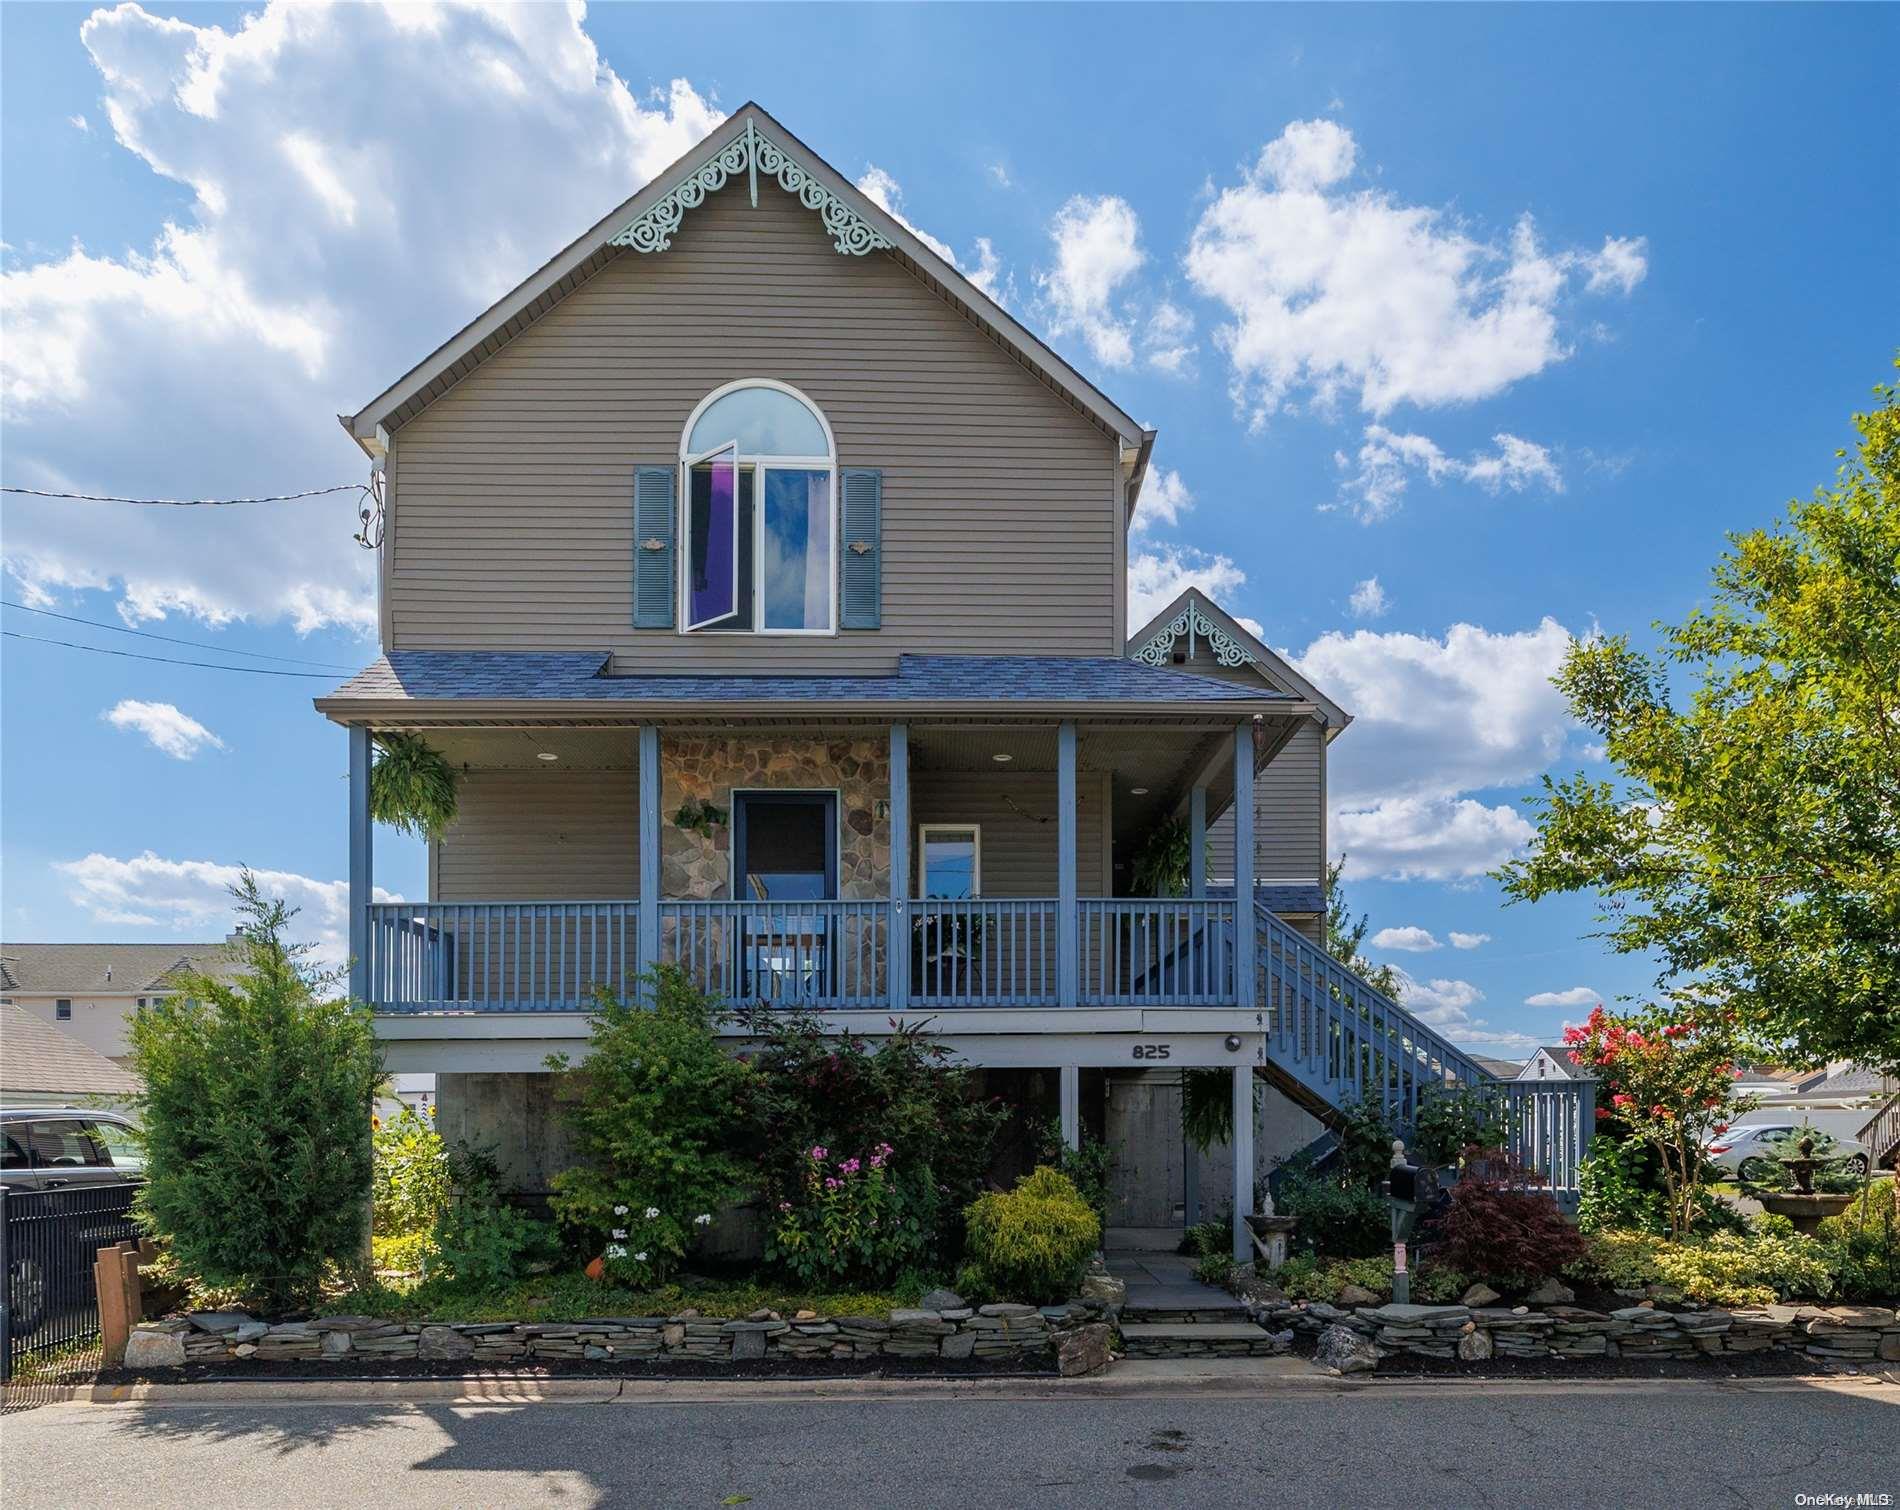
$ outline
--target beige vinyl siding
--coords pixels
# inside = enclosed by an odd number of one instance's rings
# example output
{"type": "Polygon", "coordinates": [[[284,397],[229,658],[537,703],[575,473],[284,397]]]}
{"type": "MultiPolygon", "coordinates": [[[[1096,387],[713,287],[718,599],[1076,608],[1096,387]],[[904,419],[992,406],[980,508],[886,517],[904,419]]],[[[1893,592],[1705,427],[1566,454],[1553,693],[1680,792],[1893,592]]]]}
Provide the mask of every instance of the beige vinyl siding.
{"type": "MultiPolygon", "coordinates": [[[[1256,777],[1256,879],[1319,880],[1324,872],[1324,735],[1317,722],[1304,721],[1290,741],[1256,777]]],[[[1229,810],[1210,827],[1211,875],[1225,880],[1233,877],[1233,816],[1229,810]]]]}
{"type": "MultiPolygon", "coordinates": [[[[1058,891],[1055,775],[915,771],[911,776],[913,824],[976,824],[981,826],[981,891],[984,896],[1056,898],[1058,891]]],[[[1084,774],[1078,783],[1077,809],[1078,896],[1104,896],[1110,894],[1107,819],[1110,796],[1107,777],[1084,774]]],[[[915,886],[918,840],[912,830],[912,882],[915,886]]]]}
{"type": "Polygon", "coordinates": [[[393,511],[387,584],[392,648],[612,650],[618,670],[871,670],[889,667],[900,652],[1009,653],[1030,642],[1043,653],[1117,654],[1119,492],[1117,444],[890,257],[838,255],[814,214],[763,180],[757,210],[737,184],[688,215],[669,252],[619,256],[511,344],[394,433],[402,489],[393,511]],[[632,628],[632,477],[639,464],[673,464],[689,412],[716,386],[747,377],[772,377],[806,392],[832,424],[841,465],[883,470],[883,629],[828,637],[698,636],[632,628]]]}
{"type": "Polygon", "coordinates": [[[475,771],[464,777],[455,821],[431,852],[431,896],[436,901],[617,900],[636,898],[639,878],[637,780],[632,771],[475,771]]]}

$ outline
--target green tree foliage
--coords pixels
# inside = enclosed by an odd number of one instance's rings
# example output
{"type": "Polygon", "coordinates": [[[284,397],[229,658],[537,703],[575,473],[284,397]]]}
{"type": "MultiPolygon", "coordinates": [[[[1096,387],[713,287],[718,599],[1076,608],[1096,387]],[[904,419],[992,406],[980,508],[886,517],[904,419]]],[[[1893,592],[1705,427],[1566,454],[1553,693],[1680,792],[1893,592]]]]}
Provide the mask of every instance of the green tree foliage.
{"type": "Polygon", "coordinates": [[[1374,965],[1360,953],[1360,947],[1369,929],[1369,915],[1352,916],[1340,878],[1347,858],[1342,855],[1339,861],[1327,865],[1324,888],[1327,906],[1326,929],[1326,951],[1384,995],[1397,1000],[1400,983],[1398,973],[1391,965],[1374,965]]]}
{"type": "Polygon", "coordinates": [[[625,1002],[602,990],[590,1021],[590,1052],[583,1067],[571,1068],[563,1055],[548,1062],[560,1077],[557,1093],[580,1163],[554,1177],[551,1204],[560,1221],[606,1257],[608,1273],[625,1284],[660,1283],[682,1261],[691,1238],[748,1185],[751,1170],[735,1151],[757,1078],[750,1065],[729,1055],[717,1035],[718,1007],[675,966],[660,966],[646,976],[650,1004],[625,1002]]]}
{"type": "Polygon", "coordinates": [[[381,1067],[367,1012],[345,1001],[320,999],[335,978],[308,973],[299,963],[305,948],[285,942],[291,912],[280,900],[266,899],[248,871],[233,890],[246,925],[239,951],[243,970],[230,981],[194,974],[132,1019],[132,1065],[145,1084],[142,1109],[147,1161],[139,1202],[142,1219],[183,1270],[211,1287],[235,1288],[279,1310],[311,1296],[330,1267],[359,1263],[366,1249],[372,1157],[369,1117],[381,1067]]]}
{"type": "Polygon", "coordinates": [[[1713,601],[1677,626],[1661,626],[1661,652],[1644,655],[1621,636],[1573,643],[1557,680],[1575,717],[1601,737],[1621,782],[1545,778],[1533,853],[1498,872],[1507,895],[1518,900],[1592,890],[1605,900],[1603,936],[1620,952],[1653,954],[1663,963],[1659,985],[1723,1006],[1774,1050],[1806,1063],[1845,1058],[1891,1070],[1900,1068],[1900,615],[1900,388],[1879,386],[1874,410],[1854,417],[1860,444],[1843,458],[1835,485],[1790,506],[1786,525],[1737,535],[1713,572],[1713,601]],[[1684,704],[1672,696],[1675,677],[1693,684],[1684,704]]]}

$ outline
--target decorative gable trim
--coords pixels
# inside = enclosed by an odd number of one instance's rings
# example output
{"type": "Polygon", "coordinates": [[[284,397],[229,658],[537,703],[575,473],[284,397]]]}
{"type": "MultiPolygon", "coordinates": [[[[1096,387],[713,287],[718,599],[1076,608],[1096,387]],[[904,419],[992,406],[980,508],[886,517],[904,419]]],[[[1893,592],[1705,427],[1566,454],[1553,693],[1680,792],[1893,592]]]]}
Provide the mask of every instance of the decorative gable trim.
{"type": "Polygon", "coordinates": [[[1183,636],[1187,638],[1189,656],[1193,654],[1197,639],[1205,641],[1221,667],[1234,667],[1246,664],[1259,665],[1258,657],[1245,645],[1231,636],[1204,613],[1198,602],[1191,600],[1144,643],[1131,652],[1133,660],[1158,667],[1171,665],[1173,645],[1183,636]]]}
{"type": "Polygon", "coordinates": [[[758,178],[761,171],[819,215],[839,254],[861,256],[876,250],[891,250],[895,243],[819,182],[804,166],[748,119],[744,133],[726,144],[613,237],[610,244],[646,253],[668,250],[686,212],[701,205],[709,194],[719,191],[738,173],[747,173],[751,206],[758,207],[758,178]]]}

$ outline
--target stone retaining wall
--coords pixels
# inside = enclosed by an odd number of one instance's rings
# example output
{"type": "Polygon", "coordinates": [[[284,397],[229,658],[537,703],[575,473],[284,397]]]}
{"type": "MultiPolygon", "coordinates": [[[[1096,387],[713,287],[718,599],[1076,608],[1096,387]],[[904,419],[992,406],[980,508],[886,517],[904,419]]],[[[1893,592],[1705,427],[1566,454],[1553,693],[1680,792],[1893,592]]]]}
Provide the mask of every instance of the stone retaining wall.
{"type": "Polygon", "coordinates": [[[338,1315],[272,1325],[238,1312],[199,1313],[140,1325],[131,1336],[124,1363],[132,1370],[211,1362],[239,1366],[251,1361],[347,1362],[380,1359],[463,1360],[480,1365],[558,1359],[598,1361],[666,1359],[726,1362],[768,1359],[865,1359],[889,1357],[1046,1362],[1054,1349],[1066,1367],[1069,1354],[1094,1354],[1095,1330],[1103,1333],[1101,1355],[1106,1358],[1106,1332],[1095,1309],[1079,1303],[1055,1308],[1004,1304],[934,1310],[893,1310],[887,1317],[754,1314],[744,1320],[702,1316],[691,1309],[672,1316],[602,1317],[567,1323],[433,1323],[338,1315]],[[1078,1338],[1091,1346],[1069,1347],[1078,1338]]]}
{"type": "Polygon", "coordinates": [[[1463,1305],[1389,1305],[1343,1309],[1319,1302],[1253,1300],[1248,1307],[1260,1324],[1316,1336],[1330,1326],[1344,1326],[1373,1343],[1382,1355],[1409,1355],[1479,1362],[1495,1357],[1574,1359],[1596,1357],[1688,1359],[1703,1355],[1794,1350],[1820,1361],[1854,1364],[1900,1363],[1900,1311],[1880,1306],[1777,1305],[1759,1308],[1666,1310],[1655,1305],[1634,1305],[1606,1313],[1564,1304],[1530,1307],[1467,1307],[1463,1305]]]}

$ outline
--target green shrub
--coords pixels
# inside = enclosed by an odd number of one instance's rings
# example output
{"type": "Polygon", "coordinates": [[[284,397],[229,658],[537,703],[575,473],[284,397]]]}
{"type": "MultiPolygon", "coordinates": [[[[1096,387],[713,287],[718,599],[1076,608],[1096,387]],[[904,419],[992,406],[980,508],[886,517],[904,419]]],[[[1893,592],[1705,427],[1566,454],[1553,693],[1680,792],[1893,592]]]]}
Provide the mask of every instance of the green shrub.
{"type": "Polygon", "coordinates": [[[435,1265],[438,1255],[433,1229],[396,1235],[373,1235],[371,1240],[372,1266],[376,1274],[420,1275],[435,1265]]]}
{"type": "Polygon", "coordinates": [[[1572,1274],[1616,1290],[1639,1293],[1652,1283],[1675,1287],[1688,1299],[1727,1306],[1757,1306],[1791,1298],[1823,1300],[1832,1296],[1837,1285],[1828,1244],[1796,1233],[1784,1217],[1757,1217],[1749,1234],[1722,1232],[1680,1243],[1647,1233],[1608,1230],[1589,1238],[1583,1257],[1568,1269],[1572,1274]]]}
{"type": "Polygon", "coordinates": [[[1292,1236],[1300,1251],[1344,1258],[1366,1257],[1389,1251],[1391,1244],[1390,1207],[1377,1191],[1357,1182],[1345,1183],[1313,1170],[1309,1162],[1302,1160],[1289,1164],[1282,1173],[1276,1207],[1283,1214],[1298,1219],[1292,1236]]]}
{"type": "Polygon", "coordinates": [[[405,1105],[389,1119],[373,1119],[374,1160],[372,1190],[373,1232],[380,1237],[428,1233],[449,1198],[448,1154],[431,1115],[424,1117],[405,1105]]]}
{"type": "Polygon", "coordinates": [[[1086,1263],[1099,1245],[1102,1229],[1098,1218],[1070,1180],[1052,1168],[1040,1167],[1020,1180],[1012,1192],[987,1192],[968,1207],[965,1214],[969,1268],[982,1291],[1033,1303],[1055,1303],[1071,1297],[1078,1288],[1086,1263]]]}
{"type": "Polygon", "coordinates": [[[1082,1128],[1079,1148],[1070,1148],[1062,1138],[1059,1119],[1050,1119],[1042,1128],[1037,1155],[1038,1162],[1053,1168],[1068,1177],[1105,1227],[1107,1222],[1111,1174],[1116,1162],[1111,1148],[1086,1128],[1082,1128]]]}
{"type": "Polygon", "coordinates": [[[307,975],[299,966],[302,949],[283,940],[292,914],[281,901],[265,900],[248,871],[233,890],[246,925],[238,950],[242,971],[228,980],[192,974],[131,1019],[132,1067],[145,1084],[142,1108],[146,1161],[138,1208],[146,1229],[168,1241],[179,1267],[205,1285],[231,1288],[277,1311],[311,1297],[332,1266],[358,1267],[365,1253],[372,1165],[370,1109],[381,1071],[368,1014],[345,1001],[318,999],[335,978],[307,975]]]}
{"type": "Polygon", "coordinates": [[[1651,1180],[1652,1153],[1647,1143],[1638,1138],[1616,1138],[1600,1135],[1592,1139],[1579,1171],[1580,1197],[1578,1225],[1586,1233],[1613,1230],[1630,1230],[1660,1234],[1668,1229],[1664,1194],[1651,1180]]]}
{"type": "MultiPolygon", "coordinates": [[[[1376,1295],[1382,1303],[1391,1299],[1393,1278],[1390,1258],[1331,1259],[1303,1256],[1290,1259],[1273,1277],[1273,1281],[1290,1299],[1323,1301],[1335,1305],[1348,1284],[1356,1285],[1376,1295]]],[[[1470,1286],[1470,1278],[1455,1268],[1429,1259],[1410,1275],[1411,1301],[1421,1304],[1454,1304],[1470,1286]]]]}
{"type": "MultiPolygon", "coordinates": [[[[751,1177],[774,1212],[789,1203],[808,1231],[823,1219],[816,1209],[807,1210],[809,1153],[815,1147],[862,1160],[882,1144],[892,1147],[890,1162],[905,1190],[905,1219],[918,1221],[928,1266],[948,1269],[962,1251],[962,1211],[982,1190],[997,1138],[1009,1112],[999,1099],[976,1096],[970,1069],[955,1063],[950,1050],[922,1028],[900,1024],[873,1047],[865,1039],[828,1033],[822,1019],[809,1012],[758,1008],[736,1014],[756,1044],[750,1093],[739,1112],[751,1177]]],[[[864,1276],[886,1282],[915,1258],[893,1253],[883,1273],[864,1276]]]]}
{"type": "Polygon", "coordinates": [[[801,1200],[781,1199],[766,1246],[766,1258],[808,1286],[841,1284],[862,1278],[880,1282],[913,1269],[925,1260],[936,1223],[937,1194],[926,1172],[902,1172],[893,1165],[891,1145],[881,1144],[865,1153],[848,1155],[820,1145],[808,1150],[801,1200]]]}
{"type": "Polygon", "coordinates": [[[1416,1113],[1411,1151],[1419,1163],[1432,1166],[1453,1165],[1467,1147],[1492,1147],[1498,1140],[1491,1132],[1498,1119],[1498,1097],[1477,1086],[1430,1086],[1423,1093],[1416,1113]]]}
{"type": "Polygon", "coordinates": [[[1821,1223],[1820,1237],[1835,1277],[1836,1295],[1850,1302],[1880,1301],[1892,1304],[1900,1299],[1900,1207],[1896,1207],[1897,1182],[1890,1178],[1867,1184],[1851,1207],[1821,1223]]]}
{"type": "Polygon", "coordinates": [[[456,1144],[445,1157],[450,1194],[435,1221],[432,1236],[435,1255],[429,1271],[442,1274],[472,1291],[493,1291],[519,1279],[530,1258],[552,1258],[556,1244],[549,1226],[506,1202],[498,1165],[491,1152],[463,1143],[456,1144]]]}
{"type": "Polygon", "coordinates": [[[1363,1188],[1376,1193],[1391,1166],[1395,1131],[1378,1102],[1362,1100],[1344,1108],[1338,1131],[1339,1146],[1337,1160],[1342,1179],[1347,1185],[1363,1188]]]}
{"type": "MultiPolygon", "coordinates": [[[[758,1086],[751,1066],[729,1055],[716,1032],[720,1009],[675,966],[660,966],[645,977],[651,1004],[628,1004],[603,990],[590,1021],[590,1054],[581,1070],[570,1069],[564,1056],[550,1058],[563,1113],[582,1163],[555,1176],[551,1202],[557,1217],[583,1245],[604,1256],[610,1278],[629,1285],[657,1285],[680,1264],[693,1237],[713,1221],[713,1215],[749,1183],[753,1172],[737,1154],[747,1106],[758,1086]]],[[[505,1216],[470,1226],[498,1249],[512,1226],[505,1216]]]]}

